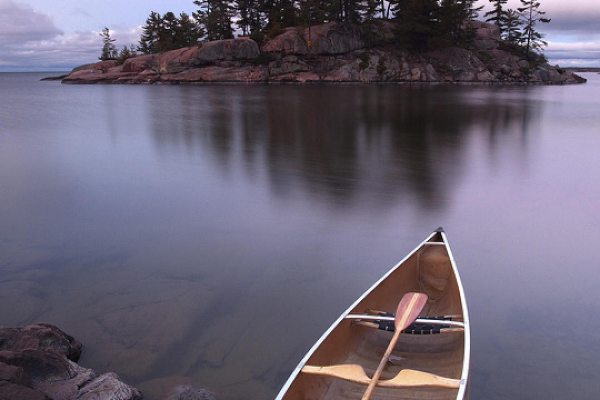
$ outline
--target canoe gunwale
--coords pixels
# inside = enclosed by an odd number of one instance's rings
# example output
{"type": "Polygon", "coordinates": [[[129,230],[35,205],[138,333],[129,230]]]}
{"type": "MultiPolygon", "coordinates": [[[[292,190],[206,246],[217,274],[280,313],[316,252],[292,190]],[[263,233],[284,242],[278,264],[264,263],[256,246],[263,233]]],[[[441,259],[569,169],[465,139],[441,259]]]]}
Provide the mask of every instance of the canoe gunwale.
{"type": "Polygon", "coordinates": [[[444,245],[447,251],[454,275],[458,284],[463,318],[464,322],[460,322],[462,328],[464,328],[464,340],[463,363],[458,392],[456,400],[463,400],[467,392],[470,369],[470,335],[469,316],[464,291],[458,270],[444,231],[439,229],[432,233],[393,267],[389,270],[350,305],[332,324],[313,345],[310,349],[291,373],[288,379],[282,387],[275,400],[282,400],[288,390],[310,358],[331,333],[341,322],[345,320],[356,307],[374,290],[394,272],[399,268],[411,257],[425,246],[433,244],[444,245]],[[429,242],[439,233],[442,238],[442,242],[429,242]]]}
{"type": "Polygon", "coordinates": [[[463,316],[464,332],[463,368],[462,370],[459,391],[456,399],[460,400],[464,399],[467,392],[470,370],[470,319],[463,286],[458,269],[447,239],[445,232],[443,230],[438,233],[440,233],[445,244],[457,283],[459,291],[463,316]]]}

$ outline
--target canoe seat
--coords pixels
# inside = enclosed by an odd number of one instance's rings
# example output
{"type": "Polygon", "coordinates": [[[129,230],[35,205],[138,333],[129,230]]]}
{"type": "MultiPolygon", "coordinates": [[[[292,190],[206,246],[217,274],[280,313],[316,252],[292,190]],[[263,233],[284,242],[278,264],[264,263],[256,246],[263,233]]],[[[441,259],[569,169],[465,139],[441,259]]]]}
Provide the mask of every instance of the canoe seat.
{"type": "MultiPolygon", "coordinates": [[[[396,388],[435,387],[454,389],[459,388],[460,380],[447,378],[425,372],[407,369],[403,369],[394,378],[387,380],[378,380],[377,387],[396,388]]],[[[301,371],[306,374],[311,374],[329,376],[368,386],[371,380],[360,365],[352,364],[341,364],[343,365],[321,366],[313,366],[307,365],[303,367],[301,371]]]]}

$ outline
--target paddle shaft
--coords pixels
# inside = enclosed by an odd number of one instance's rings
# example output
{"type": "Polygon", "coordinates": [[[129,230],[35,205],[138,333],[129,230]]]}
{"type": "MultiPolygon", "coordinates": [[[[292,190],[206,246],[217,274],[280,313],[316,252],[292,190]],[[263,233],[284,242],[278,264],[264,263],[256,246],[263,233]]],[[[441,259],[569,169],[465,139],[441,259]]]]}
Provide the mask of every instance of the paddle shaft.
{"type": "Polygon", "coordinates": [[[427,300],[427,296],[422,293],[406,293],[403,297],[398,306],[395,323],[396,329],[392,338],[377,369],[374,374],[361,400],[368,400],[370,397],[376,385],[402,331],[416,319],[423,308],[427,300]]]}

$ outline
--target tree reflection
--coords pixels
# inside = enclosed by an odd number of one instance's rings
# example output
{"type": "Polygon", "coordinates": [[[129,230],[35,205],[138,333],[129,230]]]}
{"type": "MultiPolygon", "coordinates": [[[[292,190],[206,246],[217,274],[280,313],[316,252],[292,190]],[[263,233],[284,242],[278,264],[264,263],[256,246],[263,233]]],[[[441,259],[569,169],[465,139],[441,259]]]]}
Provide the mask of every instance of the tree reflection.
{"type": "Polygon", "coordinates": [[[169,88],[171,107],[152,107],[155,142],[161,153],[183,145],[190,154],[209,154],[223,172],[232,173],[231,167],[237,166],[237,172],[256,180],[266,175],[269,188],[277,196],[294,196],[298,190],[316,199],[334,203],[338,206],[353,206],[359,198],[375,202],[379,206],[391,206],[410,198],[425,209],[443,208],[454,185],[461,179],[470,139],[487,135],[490,152],[495,154],[498,136],[515,137],[509,144],[521,157],[526,157],[526,137],[529,125],[540,115],[524,92],[535,88],[429,85],[262,85],[207,85],[207,86],[169,88]]]}

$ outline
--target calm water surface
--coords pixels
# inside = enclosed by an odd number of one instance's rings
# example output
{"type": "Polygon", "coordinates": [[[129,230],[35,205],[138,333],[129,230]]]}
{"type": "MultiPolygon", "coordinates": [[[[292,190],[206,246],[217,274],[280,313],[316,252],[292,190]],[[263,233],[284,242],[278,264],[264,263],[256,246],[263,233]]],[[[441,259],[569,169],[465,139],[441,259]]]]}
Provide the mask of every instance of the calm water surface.
{"type": "Polygon", "coordinates": [[[72,86],[38,81],[42,74],[0,74],[0,326],[20,326],[39,321],[54,323],[85,343],[81,364],[101,372],[112,370],[155,400],[176,383],[189,383],[216,391],[224,399],[272,399],[304,353],[340,313],[369,286],[439,225],[445,227],[464,282],[472,318],[472,399],[596,398],[600,392],[600,271],[600,98],[600,75],[586,74],[587,85],[538,87],[350,85],[72,86]]]}

